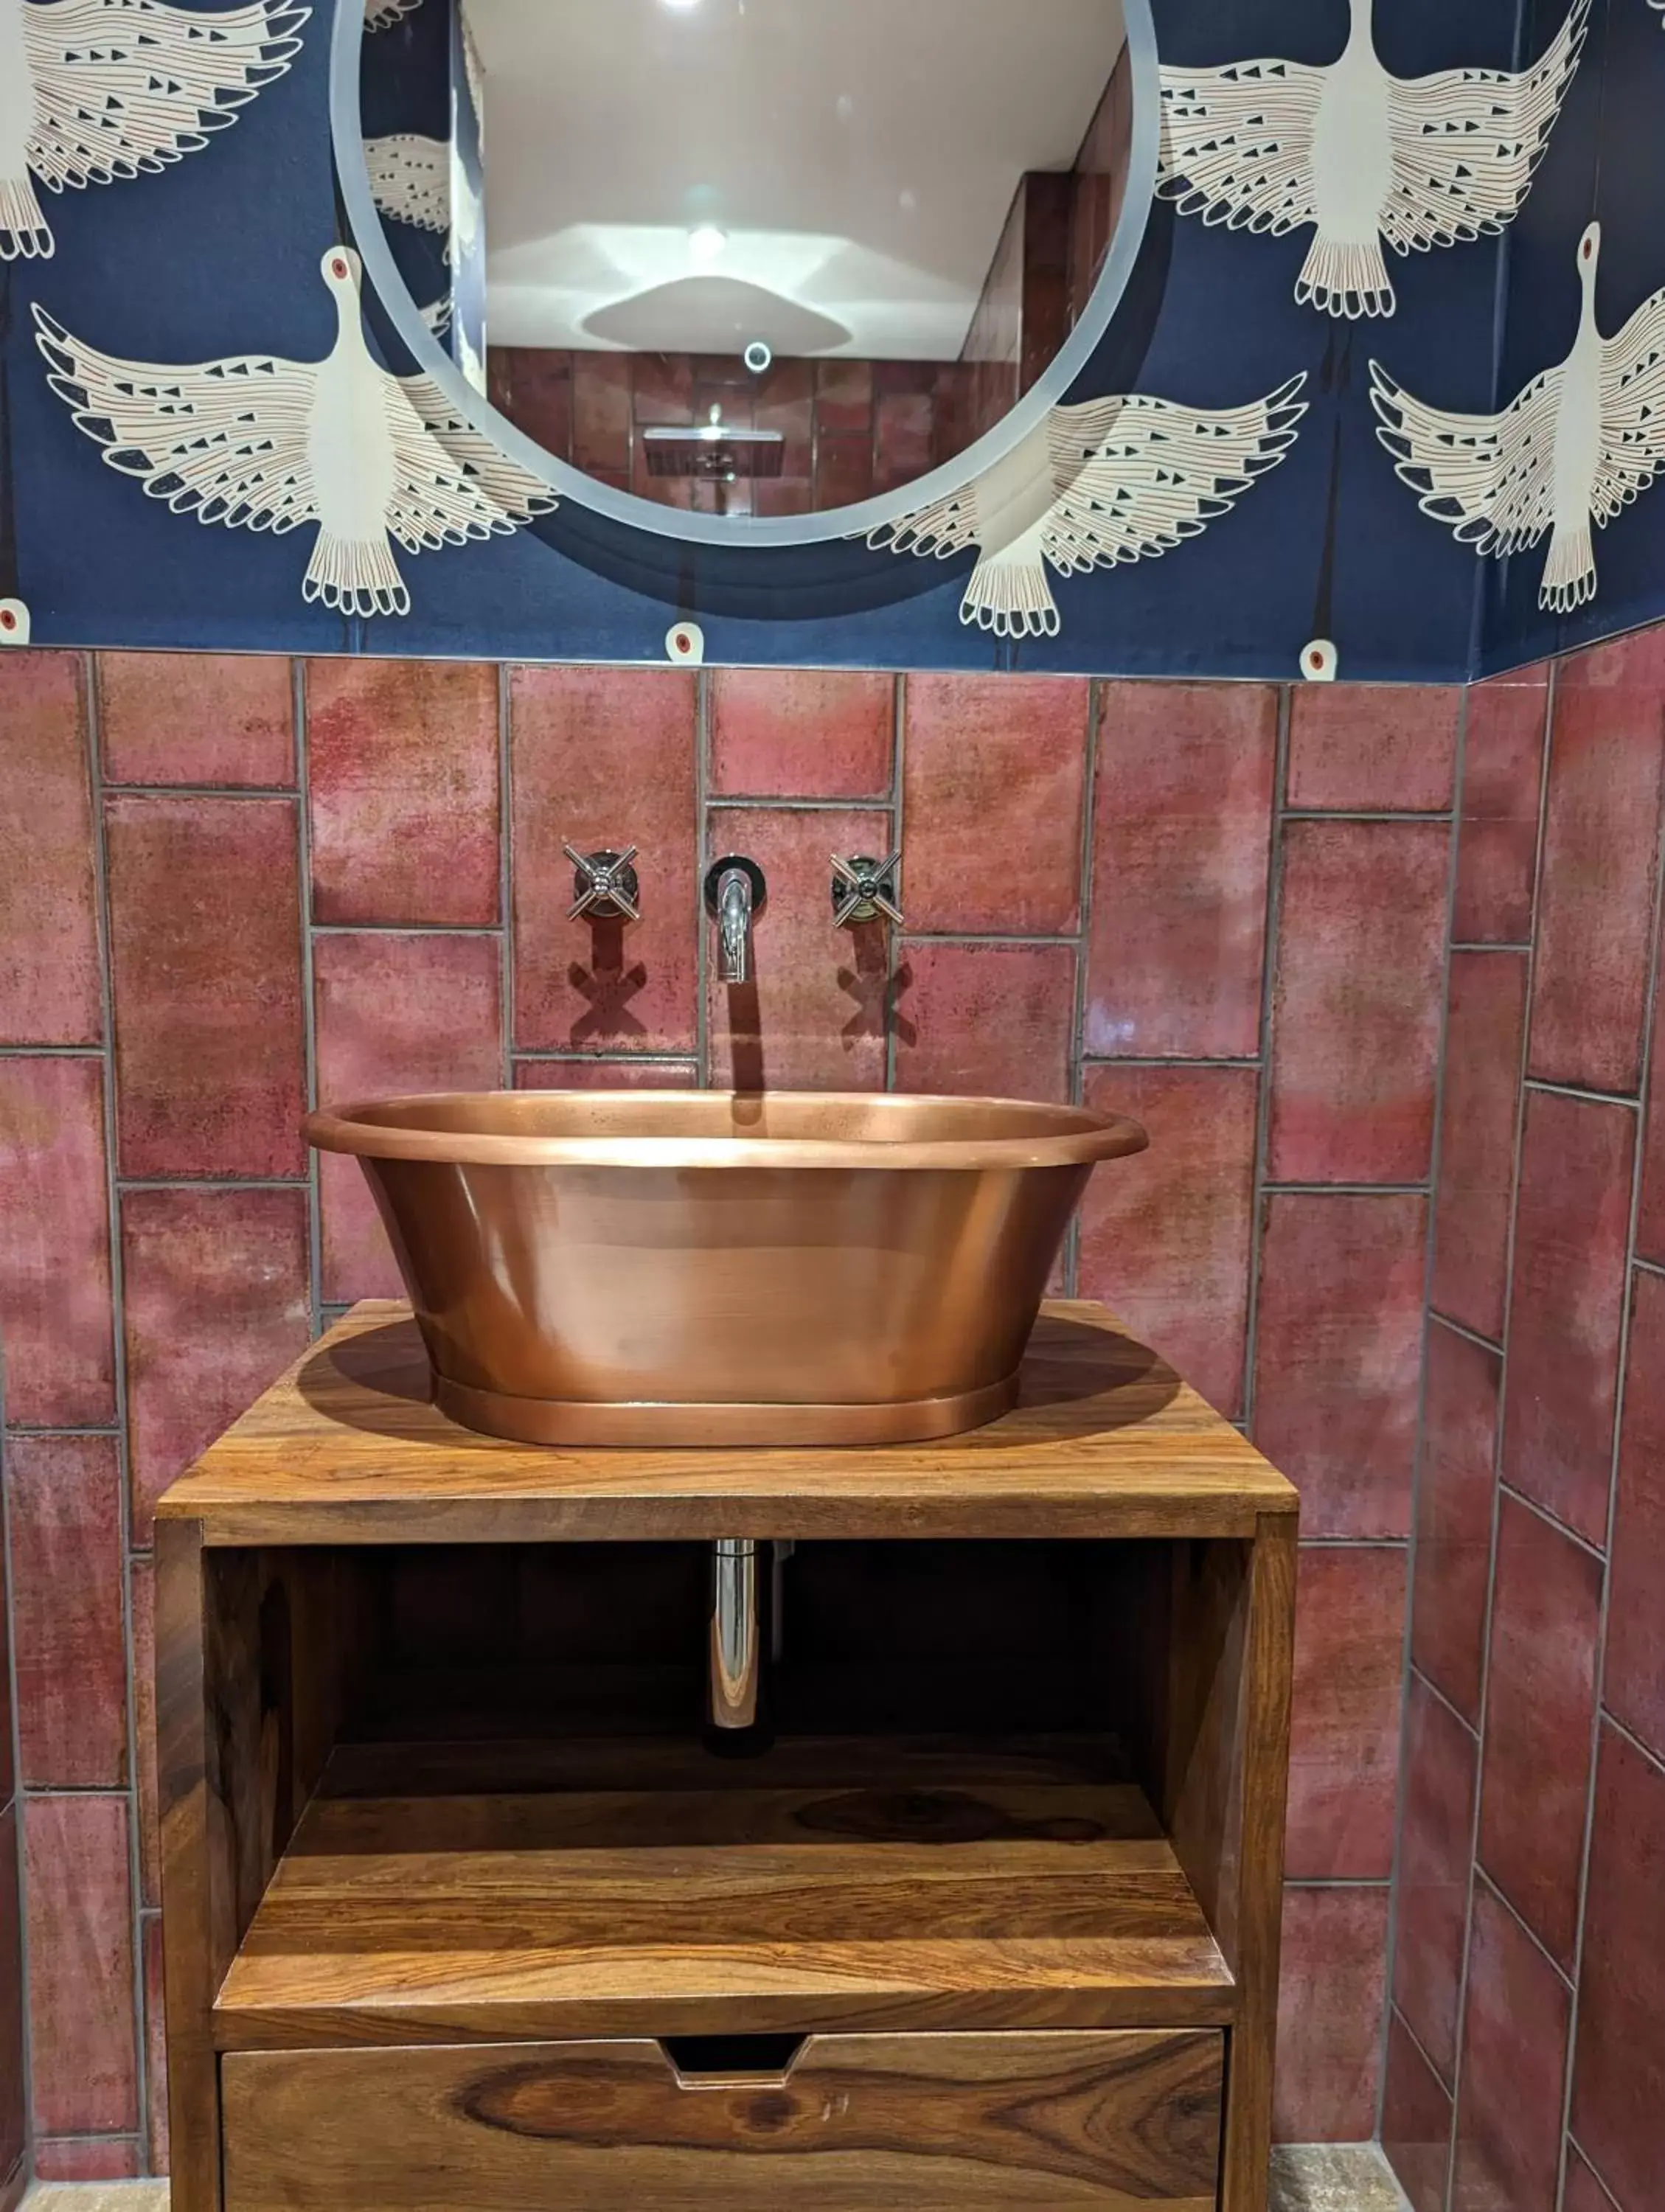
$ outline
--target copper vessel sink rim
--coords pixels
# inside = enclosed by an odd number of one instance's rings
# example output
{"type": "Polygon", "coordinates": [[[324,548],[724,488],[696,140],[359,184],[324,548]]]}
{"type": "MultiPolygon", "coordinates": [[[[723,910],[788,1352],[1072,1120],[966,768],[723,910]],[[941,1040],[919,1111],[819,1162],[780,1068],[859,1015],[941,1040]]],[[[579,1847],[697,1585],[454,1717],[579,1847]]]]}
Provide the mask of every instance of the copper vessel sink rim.
{"type": "Polygon", "coordinates": [[[307,1140],[318,1149],[373,1158],[464,1165],[744,1170],[1011,1170],[1077,1166],[1135,1154],[1149,1144],[1145,1128],[1126,1117],[1031,1101],[912,1094],[767,1091],[761,1093],[623,1091],[436,1092],[386,1097],[312,1111],[302,1124],[307,1140]],[[724,1106],[741,1126],[774,1110],[788,1121],[829,1125],[820,1135],[732,1133],[697,1127],[718,1120],[724,1106]],[[639,1123],[657,1116],[689,1122],[687,1131],[605,1131],[609,1117],[639,1123]],[[434,1121],[473,1109],[497,1127],[436,1127],[434,1121]],[[921,1135],[920,1129],[946,1124],[965,1133],[921,1135]],[[555,1133],[503,1124],[567,1124],[555,1133]]]}

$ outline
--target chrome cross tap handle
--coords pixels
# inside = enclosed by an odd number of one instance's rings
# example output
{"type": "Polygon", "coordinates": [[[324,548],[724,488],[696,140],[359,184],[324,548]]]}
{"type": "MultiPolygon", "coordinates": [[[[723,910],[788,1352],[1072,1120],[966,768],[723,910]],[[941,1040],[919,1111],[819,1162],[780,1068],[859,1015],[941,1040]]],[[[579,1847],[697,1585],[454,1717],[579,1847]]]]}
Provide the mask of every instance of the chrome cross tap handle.
{"type": "Polygon", "coordinates": [[[881,860],[868,855],[834,856],[831,893],[835,925],[841,927],[869,922],[882,915],[900,928],[904,922],[896,878],[901,855],[895,854],[881,860]]]}
{"type": "Polygon", "coordinates": [[[640,885],[636,871],[631,864],[639,850],[634,845],[621,853],[605,849],[586,854],[563,839],[563,850],[574,865],[574,903],[569,910],[569,920],[587,916],[598,920],[621,919],[634,922],[640,920],[640,885]]]}

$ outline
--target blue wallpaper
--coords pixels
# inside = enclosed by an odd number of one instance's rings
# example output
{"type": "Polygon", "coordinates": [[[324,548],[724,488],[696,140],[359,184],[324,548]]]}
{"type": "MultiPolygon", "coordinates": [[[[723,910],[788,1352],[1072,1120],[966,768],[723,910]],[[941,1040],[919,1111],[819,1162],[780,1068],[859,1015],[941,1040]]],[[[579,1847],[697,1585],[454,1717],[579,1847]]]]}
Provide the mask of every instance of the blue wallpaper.
{"type": "MultiPolygon", "coordinates": [[[[151,173],[41,197],[55,250],[0,261],[0,598],[24,604],[35,643],[535,659],[661,660],[671,623],[692,617],[713,662],[1291,678],[1310,640],[1334,640],[1343,678],[1452,681],[1660,613],[1665,501],[1644,495],[1596,538],[1600,595],[1565,619],[1538,607],[1544,548],[1484,560],[1398,480],[1370,403],[1370,361],[1430,409],[1491,412],[1570,348],[1578,318],[1577,241],[1593,214],[1604,226],[1596,310],[1609,337],[1665,276],[1658,189],[1665,154],[1665,18],[1644,0],[1595,0],[1586,44],[1521,216],[1506,232],[1386,259],[1398,301],[1392,317],[1333,318],[1296,299],[1311,228],[1214,224],[1167,197],[1154,203],[1129,287],[1071,402],[1138,392],[1195,411],[1241,409],[1304,374],[1307,410],[1281,459],[1197,534],[1157,557],[1050,580],[1060,624],[1056,636],[1001,638],[960,620],[975,552],[924,561],[846,542],[767,550],[685,546],[562,503],[509,534],[396,556],[412,602],[408,614],[350,619],[301,596],[314,530],[228,529],[179,512],[100,456],[129,433],[84,434],[37,347],[34,312],[119,363],[192,364],[261,354],[315,363],[331,351],[337,321],[319,259],[344,234],[327,115],[331,0],[320,0],[292,61],[201,147],[151,173]]],[[[1170,84],[1256,56],[1324,67],[1347,45],[1349,0],[1153,0],[1158,50],[1170,84]]],[[[1376,50],[1395,76],[1534,64],[1569,24],[1565,0],[1379,0],[1376,50]]],[[[387,69],[367,95],[367,130],[444,133],[450,125],[425,73],[387,69]]],[[[367,45],[412,54],[436,40],[450,80],[444,0],[429,1],[367,45]]],[[[413,366],[367,298],[371,341],[396,374],[413,366]]],[[[424,283],[443,282],[435,240],[409,247],[424,283]]],[[[190,15],[228,15],[210,0],[191,0],[190,15]]],[[[3,18],[36,2],[0,0],[3,18]]]]}

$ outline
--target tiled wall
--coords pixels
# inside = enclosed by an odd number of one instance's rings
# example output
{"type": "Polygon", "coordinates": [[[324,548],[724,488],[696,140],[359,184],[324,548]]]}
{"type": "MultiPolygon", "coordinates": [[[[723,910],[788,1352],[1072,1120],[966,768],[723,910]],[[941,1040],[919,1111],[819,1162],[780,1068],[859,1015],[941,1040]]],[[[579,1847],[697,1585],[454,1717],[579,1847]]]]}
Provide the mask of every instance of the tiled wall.
{"type": "MultiPolygon", "coordinates": [[[[296,1127],[307,1099],[445,1085],[744,1082],[1077,1095],[1148,1121],[1152,1151],[1097,1177],[1067,1274],[1151,1334],[1302,1484],[1304,1515],[1279,2130],[1294,2139],[1367,2137],[1377,2118],[1401,1697],[1404,1618],[1462,699],[1458,691],[1112,684],[1023,677],[722,672],[42,653],[0,656],[0,1169],[7,1197],[0,1279],[36,2149],[46,2174],[118,2173],[162,2161],[154,1778],[149,1741],[150,1527],[156,1493],[341,1304],[395,1279],[351,1162],[309,1163],[296,1127]],[[738,847],[769,871],[753,996],[713,988],[696,901],[702,860],[738,847]],[[625,932],[571,923],[562,840],[640,846],[644,921],[625,932]],[[907,936],[830,927],[829,855],[902,847],[907,936]]],[[[1515,854],[1498,716],[1487,707],[1471,781],[1492,816],[1472,840],[1494,888],[1515,854]]],[[[15,1987],[17,1928],[0,1903],[0,1990],[15,1987]]],[[[1595,1019],[1595,999],[1566,993],[1562,1019],[1595,1019]]]]}
{"type": "Polygon", "coordinates": [[[1427,1364],[1426,1437],[1418,1486],[1412,1656],[1384,2136],[1417,2212],[1657,2212],[1665,2203],[1665,1024],[1657,1018],[1662,788],[1665,784],[1665,629],[1596,647],[1559,665],[1552,703],[1543,670],[1471,694],[1445,1075],[1427,1364]]]}

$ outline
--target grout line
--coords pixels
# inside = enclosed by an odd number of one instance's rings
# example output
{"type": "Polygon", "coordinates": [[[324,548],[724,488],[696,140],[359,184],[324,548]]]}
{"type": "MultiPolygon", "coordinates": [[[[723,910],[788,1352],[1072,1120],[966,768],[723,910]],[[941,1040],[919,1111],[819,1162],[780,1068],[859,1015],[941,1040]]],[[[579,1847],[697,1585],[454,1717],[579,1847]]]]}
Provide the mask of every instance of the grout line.
{"type": "Polygon", "coordinates": [[[1605,1568],[1608,1555],[1601,1547],[1564,1522],[1549,1509],[1508,1481],[1500,1479],[1501,1493],[1513,1504],[1526,1510],[1605,1568]]]}
{"type": "Polygon", "coordinates": [[[1281,916],[1285,845],[1283,801],[1287,779],[1292,711],[1291,688],[1284,685],[1279,689],[1272,800],[1268,826],[1267,873],[1257,1060],[1258,1074],[1254,1155],[1252,1164],[1251,1209],[1241,1407],[1245,1434],[1253,1438],[1257,1407],[1257,1367],[1261,1271],[1266,1217],[1269,1212],[1267,1168],[1271,1114],[1275,986],[1281,916]]]}
{"type": "MultiPolygon", "coordinates": [[[[1093,903],[1093,884],[1098,788],[1098,756],[1104,732],[1103,684],[1094,680],[1087,686],[1085,753],[1082,791],[1082,823],[1079,856],[1076,951],[1069,1066],[1070,1101],[1079,1108],[1085,1103],[1087,1069],[1085,1043],[1093,903]]],[[[1082,1206],[1078,1205],[1071,1217],[1063,1257],[1066,1296],[1079,1297],[1082,1237],[1082,1206]]]]}
{"type": "Polygon", "coordinates": [[[194,1192],[203,1194],[273,1191],[303,1192],[309,1187],[307,1176],[286,1177],[178,1176],[174,1177],[117,1177],[117,1189],[122,1194],[167,1192],[194,1192]]]}
{"type": "MultiPolygon", "coordinates": [[[[310,925],[313,938],[432,937],[476,939],[496,939],[501,933],[495,926],[410,923],[388,924],[356,923],[344,924],[313,924],[310,925]]],[[[303,906],[308,915],[311,911],[310,886],[303,896],[303,906]]]]}
{"type": "Polygon", "coordinates": [[[686,1066],[694,1058],[692,1052],[633,1054],[618,1051],[598,1054],[551,1050],[515,1050],[510,1056],[513,1064],[557,1065],[607,1067],[686,1066]]]}
{"type": "Polygon", "coordinates": [[[708,794],[704,804],[711,813],[735,811],[744,811],[805,814],[897,811],[897,803],[894,792],[860,798],[812,798],[738,797],[729,794],[708,794]]]}
{"type": "MultiPolygon", "coordinates": [[[[1461,696],[1452,784],[1459,802],[1452,816],[1448,847],[1448,882],[1429,1170],[1420,1352],[1410,1474],[1405,1609],[1401,1630],[1401,1725],[1392,1864],[1392,1888],[1389,1916],[1386,1986],[1392,1995],[1400,1929],[1405,1826],[1409,1791],[1408,1763],[1413,1640],[1415,1615],[1419,1499],[1427,1449],[1428,1385],[1437,1249],[1437,1199],[1443,1164],[1461,817],[1460,799],[1466,782],[1470,695],[1467,686],[1461,696]]],[[[1380,2137],[1385,2113],[1389,2007],[1384,2008],[1380,2051],[1376,2135],[1380,2137]]]]}
{"type": "MultiPolygon", "coordinates": [[[[319,1105],[317,1034],[315,964],[313,957],[310,823],[310,750],[305,660],[296,656],[290,663],[294,749],[297,787],[298,920],[302,1006],[303,1075],[308,1110],[319,1105]]],[[[308,1313],[310,1332],[314,1339],[322,1333],[322,1279],[321,1167],[319,1153],[309,1146],[305,1185],[307,1194],[308,1313]]]]}
{"type": "Polygon", "coordinates": [[[1606,2182],[1590,2155],[1570,2129],[1566,2130],[1565,2142],[1577,2152],[1579,2156],[1590,2172],[1606,2202],[1613,2207],[1613,2212],[1623,2212],[1619,2201],[1606,2182]]]}
{"type": "Polygon", "coordinates": [[[1285,807],[1282,811],[1285,822],[1383,823],[1449,823],[1455,828],[1460,826],[1460,812],[1455,809],[1413,810],[1324,809],[1285,807]]]}
{"type": "Polygon", "coordinates": [[[511,671],[507,661],[497,664],[499,862],[498,898],[501,945],[499,965],[502,1077],[505,1090],[513,1090],[516,1057],[515,966],[516,930],[514,926],[513,708],[511,671]]]}
{"type": "Polygon", "coordinates": [[[1455,2120],[1455,2101],[1443,2072],[1398,2004],[1390,1996],[1387,2009],[1391,2020],[1396,2020],[1407,2038],[1423,2059],[1453,2107],[1453,2117],[1455,2120]]]}
{"type": "Polygon", "coordinates": [[[9,1439],[42,1440],[94,1437],[112,1439],[119,1437],[123,1431],[115,1424],[74,1425],[33,1425],[19,1423],[8,1425],[4,1432],[9,1439]]]}
{"type": "Polygon", "coordinates": [[[0,1060],[30,1059],[96,1060],[103,1058],[104,1048],[99,1044],[73,1046],[7,1043],[0,1046],[0,1060]]]}
{"type": "MultiPolygon", "coordinates": [[[[1571,1991],[1573,1986],[1572,1978],[1524,1917],[1483,1863],[1476,1867],[1477,1877],[1547,1963],[1551,1966],[1562,1985],[1571,1991]]],[[[1567,2069],[1571,2073],[1572,2045],[1570,2031],[1566,2054],[1567,2069]]]]}
{"type": "Polygon", "coordinates": [[[1623,1740],[1656,1771],[1665,1778],[1665,1754],[1653,1748],[1603,1704],[1599,1709],[1601,1719],[1613,1732],[1623,1740]]]}
{"type": "Polygon", "coordinates": [[[106,782],[102,787],[106,797],[137,797],[161,799],[293,799],[296,795],[296,786],[185,784],[150,784],[106,782]]]}
{"type": "Polygon", "coordinates": [[[1665,807],[1656,811],[1649,961],[1637,1109],[1639,1119],[1635,1138],[1623,1281],[1624,1290],[1610,1455],[1607,1510],[1584,1824],[1579,1868],[1571,2002],[1568,2029],[1557,2204],[1564,2200],[1578,2033],[1597,1789],[1613,1581],[1612,1561],[1627,1398],[1635,1291],[1633,1273],[1641,1212],[1660,988],[1662,935],[1665,933],[1665,807]]]}
{"type": "Polygon", "coordinates": [[[1413,1662],[1409,1670],[1409,1679],[1425,1690],[1455,1719],[1460,1723],[1467,1734],[1478,1741],[1478,1733],[1474,1724],[1425,1671],[1413,1662]]]}
{"type": "Polygon", "coordinates": [[[1147,1068],[1167,1069],[1200,1068],[1252,1069],[1261,1066],[1259,1055],[1119,1055],[1086,1052],[1080,1055],[1084,1068],[1147,1068]]]}
{"type": "Polygon", "coordinates": [[[1082,942],[1079,933],[1066,934],[1054,933],[1026,934],[1013,932],[960,933],[909,931],[903,933],[907,944],[915,945],[974,948],[981,947],[1026,948],[1037,947],[1077,949],[1082,942]]]}
{"type": "Polygon", "coordinates": [[[1529,954],[1532,950],[1531,945],[1510,942],[1478,942],[1454,941],[1450,948],[1454,953],[1467,954],[1529,954]]]}
{"type": "Polygon", "coordinates": [[[18,1778],[24,1770],[21,1729],[21,1701],[18,1695],[16,1583],[13,1565],[9,1434],[4,1427],[5,1382],[3,1346],[0,1344],[0,1575],[4,1576],[0,1597],[5,1599],[0,1636],[4,1646],[9,1709],[0,1715],[9,1749],[12,1786],[7,1803],[12,1813],[16,1865],[14,1886],[20,1979],[21,2053],[23,2138],[20,2160],[30,2160],[34,2134],[33,2064],[29,1943],[25,1867],[27,1839],[23,1803],[18,1778]]]}
{"type": "Polygon", "coordinates": [[[1665,1262],[1645,1260],[1638,1255],[1633,1255],[1630,1264],[1633,1270],[1656,1276],[1665,1276],[1665,1262]]]}
{"type": "Polygon", "coordinates": [[[703,884],[711,854],[710,824],[710,751],[712,675],[702,667],[696,672],[695,688],[695,807],[696,862],[693,888],[693,925],[696,949],[696,1054],[697,1085],[703,1090],[714,1089],[713,1040],[710,1001],[710,962],[709,930],[703,904],[703,884]]]}
{"type": "Polygon", "coordinates": [[[1639,1109],[1638,1096],[1612,1093],[1528,1077],[1523,1086],[1530,1093],[1565,1097],[1584,1102],[1620,1106],[1634,1114],[1639,1109]]]}
{"type": "Polygon", "coordinates": [[[1426,1182],[1412,1183],[1302,1182],[1267,1182],[1262,1186],[1266,1195],[1378,1197],[1411,1196],[1425,1198],[1431,1196],[1431,1186],[1426,1182]]]}
{"type": "MultiPolygon", "coordinates": [[[[908,678],[900,672],[892,678],[891,850],[901,857],[900,875],[902,896],[898,902],[905,914],[907,885],[905,768],[906,763],[908,678]]],[[[887,990],[884,1006],[884,1089],[888,1094],[897,1091],[900,999],[903,959],[903,931],[893,926],[887,927],[887,990]]]]}
{"type": "Polygon", "coordinates": [[[1501,1343],[1491,1339],[1460,1322],[1435,1308],[1430,1307],[1430,1320],[1449,1333],[1500,1358],[1504,1348],[1501,1343]]]}
{"type": "Polygon", "coordinates": [[[123,1654],[127,1776],[125,1787],[100,1794],[118,1796],[125,1805],[126,1820],[137,2112],[141,2129],[149,2108],[149,2058],[145,2039],[143,1946],[137,1916],[142,1901],[140,1816],[137,1786],[139,1757],[131,1563],[133,1553],[133,1485],[127,1395],[125,1256],[122,1231],[122,1186],[119,1176],[112,925],[106,806],[102,779],[100,709],[96,655],[84,655],[88,766],[92,813],[96,925],[104,1049],[104,1107],[117,1466],[120,1638],[123,1654]]]}
{"type": "Polygon", "coordinates": [[[1285,1876],[1284,1885],[1285,1889],[1326,1891],[1342,1890],[1377,1892],[1389,1888],[1389,1878],[1335,1877],[1299,1877],[1285,1876]]]}
{"type": "MultiPolygon", "coordinates": [[[[1488,1723],[1492,1619],[1496,1585],[1498,1528],[1501,1504],[1516,1260],[1533,1006],[1538,957],[1538,945],[1558,676],[1553,665],[1546,690],[1540,761],[1540,799],[1531,899],[1532,933],[1520,1050],[1504,1273],[1504,1309],[1496,1431],[1492,1449],[1491,1519],[1482,1625],[1480,1684],[1474,1801],[1471,1821],[1456,2018],[1453,2094],[1459,2112],[1462,2091],[1468,1986],[1472,1964],[1474,1890],[1478,1870],[1488,1723]]],[[[1455,2179],[1455,2127],[1444,2196],[1448,2206],[1455,2179]]]]}

